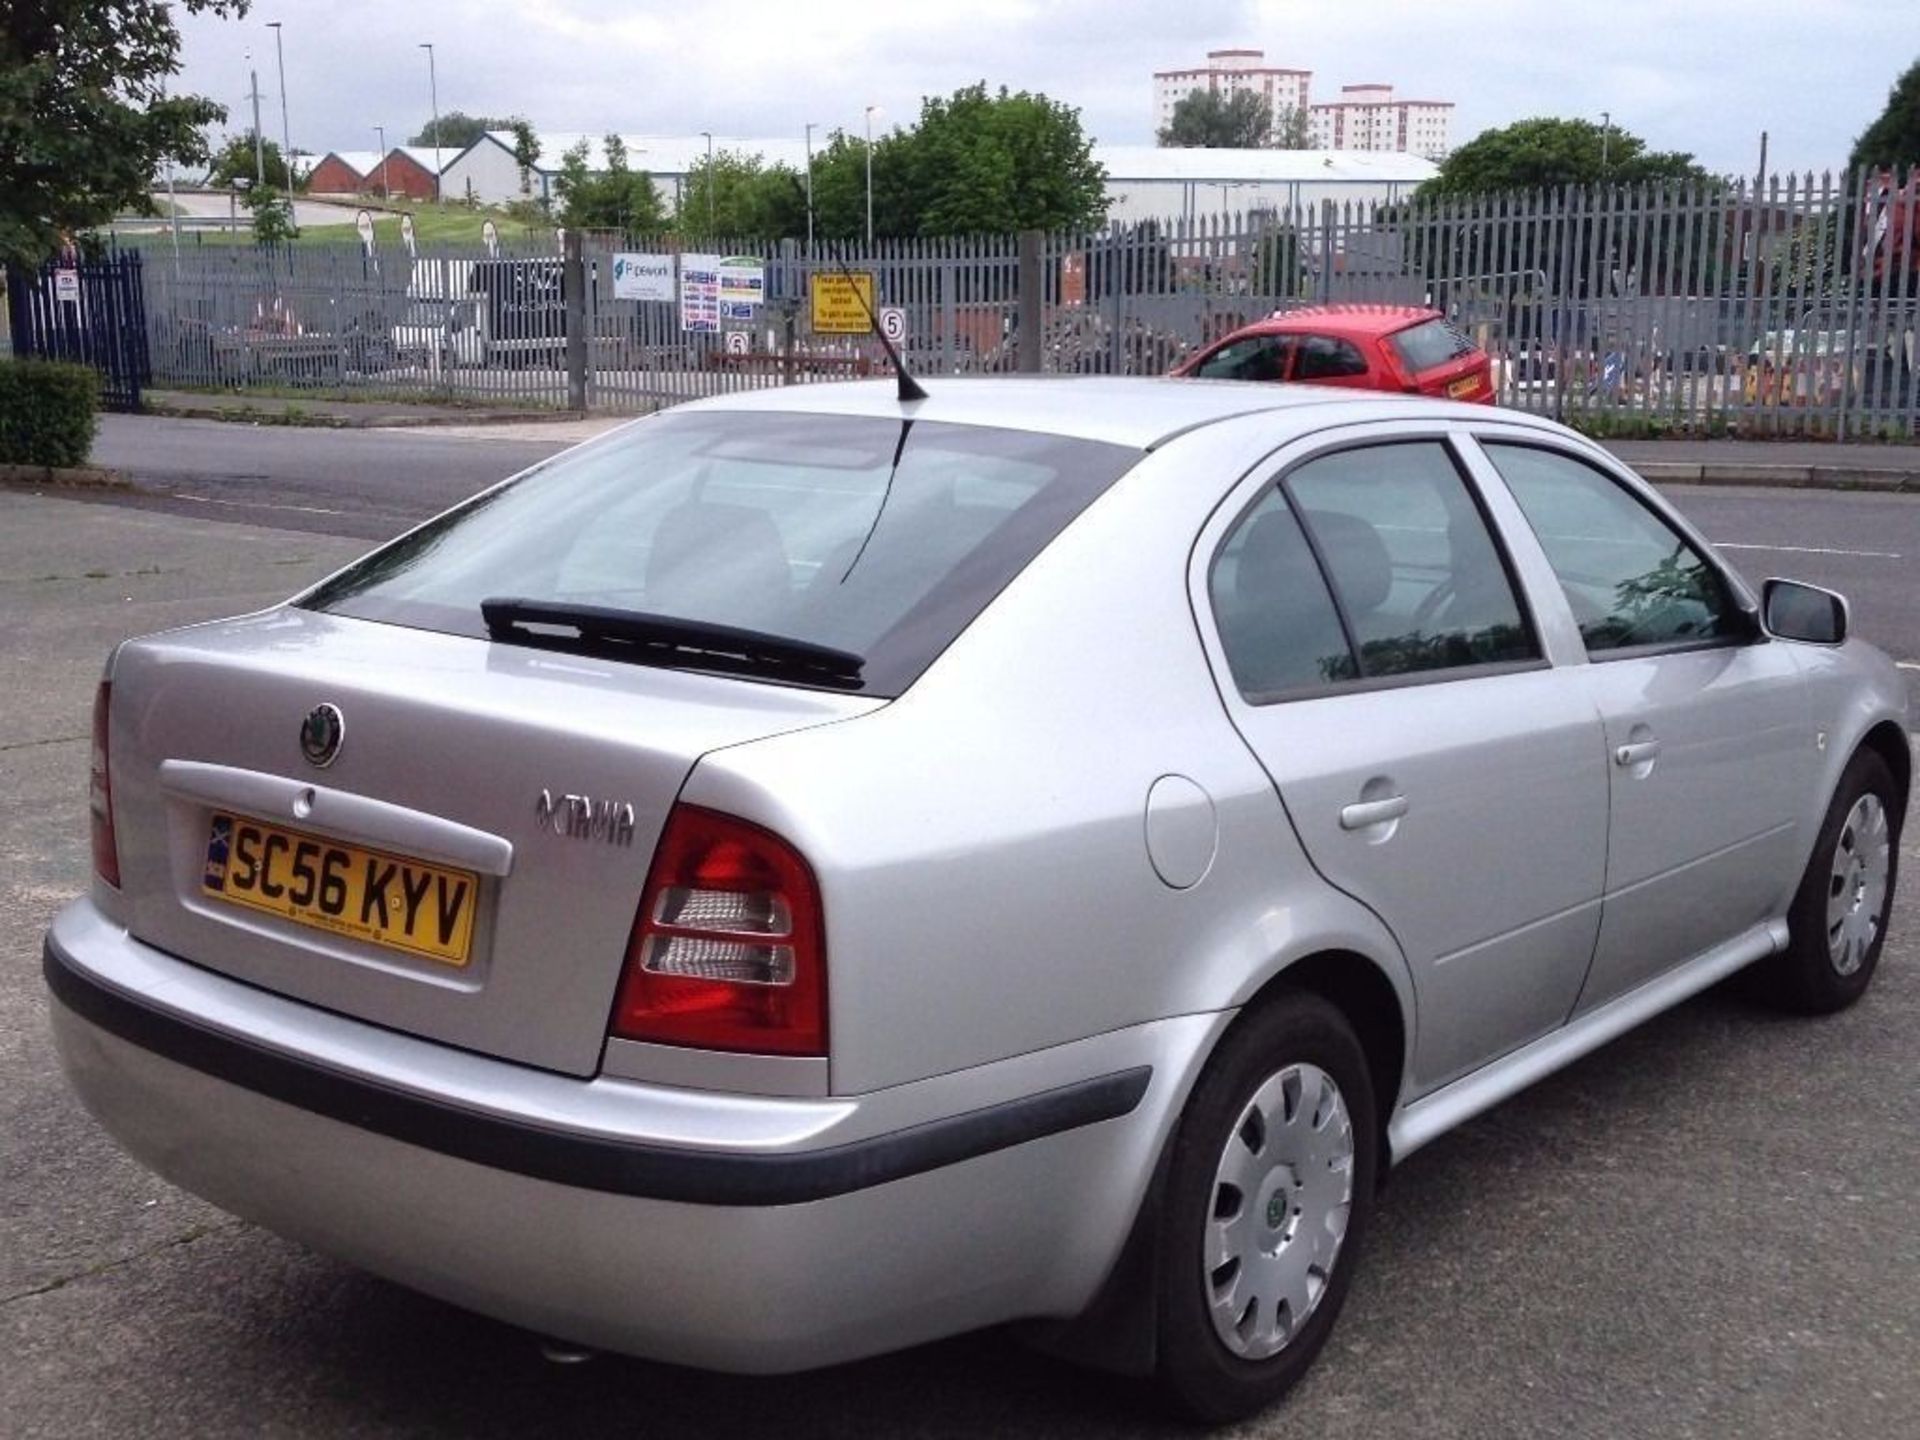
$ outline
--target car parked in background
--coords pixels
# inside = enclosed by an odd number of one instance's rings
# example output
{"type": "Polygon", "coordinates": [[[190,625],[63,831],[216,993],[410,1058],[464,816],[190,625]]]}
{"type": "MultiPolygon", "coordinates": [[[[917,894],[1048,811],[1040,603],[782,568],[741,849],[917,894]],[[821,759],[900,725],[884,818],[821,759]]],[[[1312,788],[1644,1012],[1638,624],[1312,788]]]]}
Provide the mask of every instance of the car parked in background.
{"type": "Polygon", "coordinates": [[[1180,377],[1316,384],[1420,395],[1470,402],[1493,403],[1495,394],[1489,355],[1436,311],[1417,307],[1359,304],[1342,304],[1283,311],[1235,331],[1183,362],[1171,372],[1180,377]]]}
{"type": "Polygon", "coordinates": [[[110,658],[93,711],[93,888],[54,920],[44,962],[61,1062],[84,1103],[136,1158],[232,1212],[406,1284],[567,1342],[736,1372],[797,1371],[1015,1320],[1058,1352],[1153,1376],[1184,1412],[1218,1422],[1271,1402],[1301,1376],[1335,1324],[1387,1166],[1633,1026],[1740,970],[1785,1008],[1831,1013],[1865,993],[1883,947],[1912,768],[1904,677],[1849,629],[1838,595],[1782,580],[1754,592],[1667,502],[1602,449],[1548,420],[1400,396],[1128,379],[940,380],[908,400],[883,382],[740,392],[639,420],[451,509],[279,607],[126,642],[110,658]]]}

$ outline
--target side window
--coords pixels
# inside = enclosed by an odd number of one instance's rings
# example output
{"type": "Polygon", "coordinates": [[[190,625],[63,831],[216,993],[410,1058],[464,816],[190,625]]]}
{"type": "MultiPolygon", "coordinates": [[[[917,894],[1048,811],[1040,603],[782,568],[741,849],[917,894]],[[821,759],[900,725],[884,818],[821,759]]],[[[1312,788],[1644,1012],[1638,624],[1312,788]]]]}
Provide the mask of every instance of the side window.
{"type": "Polygon", "coordinates": [[[1740,635],[1737,610],[1718,571],[1684,537],[1606,474],[1573,458],[1537,448],[1483,441],[1483,446],[1532,526],[1561,584],[1590,653],[1642,646],[1708,642],[1740,635]]]}
{"type": "Polygon", "coordinates": [[[1276,485],[1243,517],[1216,554],[1209,577],[1210,594],[1220,636],[1236,684],[1246,698],[1256,701],[1279,693],[1356,678],[1358,672],[1326,582],[1285,496],[1276,485]]]}
{"type": "Polygon", "coordinates": [[[1312,335],[1302,337],[1294,379],[1309,380],[1365,376],[1369,369],[1366,359],[1355,345],[1348,341],[1333,336],[1312,335]]]}
{"type": "Polygon", "coordinates": [[[1287,360],[1295,344],[1295,337],[1288,335],[1252,336],[1228,343],[1206,358],[1194,371],[1198,377],[1250,381],[1280,381],[1285,379],[1287,360]]]}
{"type": "Polygon", "coordinates": [[[1306,462],[1284,481],[1323,561],[1358,652],[1360,674],[1367,678],[1539,659],[1542,654],[1486,522],[1444,443],[1422,441],[1343,451],[1306,462]]]}

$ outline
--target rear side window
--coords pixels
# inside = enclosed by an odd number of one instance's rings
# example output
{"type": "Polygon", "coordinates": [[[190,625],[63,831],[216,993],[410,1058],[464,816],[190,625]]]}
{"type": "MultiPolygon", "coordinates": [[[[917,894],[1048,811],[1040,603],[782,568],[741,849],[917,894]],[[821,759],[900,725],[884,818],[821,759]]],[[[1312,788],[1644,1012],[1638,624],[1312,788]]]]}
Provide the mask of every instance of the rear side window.
{"type": "Polygon", "coordinates": [[[1590,653],[1659,645],[1688,645],[1738,638],[1741,632],[1736,608],[1718,571],[1684,537],[1607,475],[1573,458],[1536,448],[1483,441],[1482,445],[1530,522],[1562,587],[1590,653]]]}
{"type": "Polygon", "coordinates": [[[1461,667],[1538,660],[1541,654],[1500,553],[1445,444],[1416,442],[1341,451],[1305,463],[1285,481],[1325,566],[1356,647],[1361,675],[1371,678],[1461,667]]]}
{"type": "Polygon", "coordinates": [[[1369,370],[1368,363],[1359,349],[1351,342],[1338,337],[1322,335],[1302,336],[1294,376],[1295,380],[1316,380],[1365,376],[1369,370]]]}
{"type": "Polygon", "coordinates": [[[1205,378],[1269,382],[1286,380],[1288,360],[1296,344],[1296,337],[1289,335],[1263,335],[1229,342],[1202,361],[1194,372],[1197,377],[1205,378]]]}
{"type": "Polygon", "coordinates": [[[1221,642],[1238,689],[1252,700],[1358,678],[1358,669],[1333,600],[1312,549],[1282,490],[1273,486],[1235,528],[1217,554],[1210,573],[1210,593],[1221,642]]]}
{"type": "Polygon", "coordinates": [[[1468,337],[1448,323],[1437,318],[1393,334],[1389,338],[1408,373],[1414,375],[1445,365],[1472,352],[1475,346],[1468,337]]]}
{"type": "Polygon", "coordinates": [[[1344,451],[1307,461],[1245,514],[1221,545],[1210,572],[1210,595],[1222,643],[1236,686],[1255,703],[1345,682],[1541,661],[1541,651],[1488,526],[1444,444],[1420,441],[1344,451]]]}
{"type": "Polygon", "coordinates": [[[568,455],[435,520],[368,557],[303,598],[307,608],[485,638],[481,600],[506,596],[569,607],[594,607],[747,629],[852,652],[865,660],[859,689],[884,696],[902,691],[1050,540],[1140,457],[1136,449],[1045,434],[929,422],[810,414],[697,412],[663,415],[568,455]]]}

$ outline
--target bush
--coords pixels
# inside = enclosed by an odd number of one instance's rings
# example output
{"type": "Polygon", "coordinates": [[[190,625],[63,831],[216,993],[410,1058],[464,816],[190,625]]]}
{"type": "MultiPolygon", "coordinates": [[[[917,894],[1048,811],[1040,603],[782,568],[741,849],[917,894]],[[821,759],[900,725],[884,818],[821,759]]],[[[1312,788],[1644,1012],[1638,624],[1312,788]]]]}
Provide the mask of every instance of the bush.
{"type": "Polygon", "coordinates": [[[32,360],[28,361],[0,361],[0,464],[19,464],[63,468],[85,465],[95,434],[99,389],[96,372],[79,365],[32,360]]]}

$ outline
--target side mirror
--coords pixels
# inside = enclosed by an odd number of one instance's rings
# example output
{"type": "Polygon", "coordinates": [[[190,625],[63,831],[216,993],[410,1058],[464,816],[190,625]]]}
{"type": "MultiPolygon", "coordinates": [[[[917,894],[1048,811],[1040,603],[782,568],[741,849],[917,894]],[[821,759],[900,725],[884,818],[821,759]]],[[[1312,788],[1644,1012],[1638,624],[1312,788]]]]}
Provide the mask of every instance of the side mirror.
{"type": "Polygon", "coordinates": [[[1849,627],[1849,608],[1844,596],[1815,586],[1786,579],[1773,578],[1765,581],[1762,588],[1762,616],[1766,631],[1779,638],[1818,645],[1837,646],[1846,640],[1849,627]]]}

